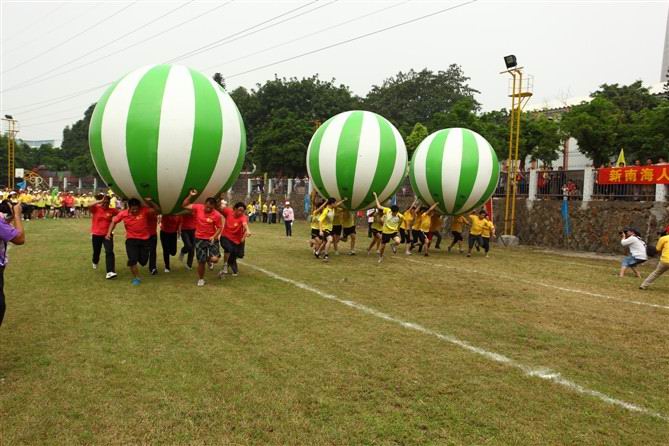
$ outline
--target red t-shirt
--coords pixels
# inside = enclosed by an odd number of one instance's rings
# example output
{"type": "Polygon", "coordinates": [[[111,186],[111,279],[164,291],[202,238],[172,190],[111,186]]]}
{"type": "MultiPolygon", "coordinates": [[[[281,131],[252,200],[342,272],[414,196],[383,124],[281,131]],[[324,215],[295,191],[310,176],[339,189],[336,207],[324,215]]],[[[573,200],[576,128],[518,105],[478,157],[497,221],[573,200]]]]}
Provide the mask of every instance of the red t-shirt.
{"type": "Polygon", "coordinates": [[[75,201],[73,196],[68,195],[66,196],[65,196],[63,200],[62,199],[64,205],[67,207],[73,207],[74,205],[74,201],[75,201]]]}
{"type": "Polygon", "coordinates": [[[158,216],[156,212],[149,214],[147,214],[147,228],[151,237],[157,235],[158,216]]]}
{"type": "Polygon", "coordinates": [[[91,234],[98,236],[106,236],[113,217],[120,212],[114,208],[104,208],[100,204],[96,204],[90,207],[90,211],[92,216],[91,223],[91,234]]]}
{"type": "Polygon", "coordinates": [[[195,228],[195,219],[192,213],[188,213],[181,216],[181,229],[184,230],[194,230],[195,228]]]}
{"type": "Polygon", "coordinates": [[[125,227],[127,239],[137,239],[146,240],[150,238],[150,234],[148,225],[148,221],[151,214],[155,215],[155,210],[145,207],[141,207],[137,215],[131,214],[128,209],[122,210],[114,219],[114,223],[123,222],[125,227]]]}
{"type": "Polygon", "coordinates": [[[163,215],[161,219],[161,231],[167,233],[174,233],[178,231],[179,225],[181,221],[181,217],[177,215],[163,215]]]}
{"type": "Polygon", "coordinates": [[[244,223],[248,223],[248,219],[244,212],[240,217],[235,217],[233,208],[225,208],[221,211],[225,217],[225,222],[222,235],[236,244],[241,243],[244,235],[244,223]]]}
{"type": "Polygon", "coordinates": [[[200,239],[209,239],[213,237],[218,229],[222,227],[222,217],[220,213],[213,209],[210,213],[205,213],[205,205],[201,204],[192,204],[192,210],[195,221],[195,238],[200,239]]]}

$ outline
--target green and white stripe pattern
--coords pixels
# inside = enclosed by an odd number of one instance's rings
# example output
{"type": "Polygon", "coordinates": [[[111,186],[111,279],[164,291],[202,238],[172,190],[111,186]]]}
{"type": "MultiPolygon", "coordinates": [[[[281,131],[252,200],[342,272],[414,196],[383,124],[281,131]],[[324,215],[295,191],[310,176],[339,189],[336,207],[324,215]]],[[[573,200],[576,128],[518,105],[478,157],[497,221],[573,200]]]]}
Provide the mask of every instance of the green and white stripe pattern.
{"type": "Polygon", "coordinates": [[[365,111],[347,111],[330,118],[314,134],[309,145],[307,155],[307,166],[312,183],[322,197],[348,200],[342,205],[352,210],[360,209],[370,206],[374,201],[373,191],[377,193],[381,201],[388,199],[398,188],[406,175],[407,163],[407,154],[404,142],[399,132],[388,120],[377,114],[365,111]]]}
{"type": "Polygon", "coordinates": [[[410,172],[410,178],[413,190],[422,201],[429,205],[437,202],[441,212],[448,215],[456,215],[468,212],[481,206],[493,194],[499,179],[499,163],[495,152],[489,143],[478,133],[464,128],[452,128],[431,133],[417,148],[412,157],[410,172]]]}
{"type": "Polygon", "coordinates": [[[103,94],[92,115],[89,131],[89,145],[95,166],[102,179],[119,195],[128,198],[152,197],[165,214],[181,211],[181,203],[192,187],[200,192],[198,202],[229,189],[238,176],[244,160],[246,148],[246,134],[241,116],[231,97],[215,82],[201,73],[180,65],[152,65],[137,69],[116,82],[103,94]]]}

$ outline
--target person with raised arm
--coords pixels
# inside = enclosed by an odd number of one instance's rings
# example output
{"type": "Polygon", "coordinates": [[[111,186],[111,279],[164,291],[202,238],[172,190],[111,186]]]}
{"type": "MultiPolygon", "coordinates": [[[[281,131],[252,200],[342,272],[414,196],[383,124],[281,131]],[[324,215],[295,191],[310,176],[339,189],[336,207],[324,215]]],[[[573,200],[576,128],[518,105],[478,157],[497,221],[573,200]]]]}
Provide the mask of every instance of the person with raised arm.
{"type": "Polygon", "coordinates": [[[206,264],[217,264],[221,256],[218,241],[223,225],[223,217],[216,209],[218,205],[217,200],[213,197],[207,197],[204,204],[192,204],[191,202],[199,192],[195,189],[191,189],[182,204],[183,208],[191,211],[193,215],[195,224],[195,253],[198,264],[197,271],[198,277],[197,286],[201,287],[206,283],[204,279],[206,264]]]}

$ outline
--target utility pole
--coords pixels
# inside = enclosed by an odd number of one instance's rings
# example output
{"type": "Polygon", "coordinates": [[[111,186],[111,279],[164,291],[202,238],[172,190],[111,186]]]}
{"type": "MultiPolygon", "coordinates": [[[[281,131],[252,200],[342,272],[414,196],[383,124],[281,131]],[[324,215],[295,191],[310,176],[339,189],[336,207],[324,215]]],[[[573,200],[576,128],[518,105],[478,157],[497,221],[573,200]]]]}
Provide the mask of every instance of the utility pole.
{"type": "Polygon", "coordinates": [[[510,74],[512,78],[510,84],[510,90],[511,104],[509,124],[509,148],[507,162],[507,173],[505,195],[505,204],[504,235],[511,236],[515,236],[515,211],[517,188],[517,178],[520,166],[519,153],[520,129],[522,111],[532,95],[532,78],[523,76],[523,67],[517,67],[515,56],[508,56],[504,58],[507,65],[507,69],[499,74],[510,74]]]}
{"type": "Polygon", "coordinates": [[[8,139],[7,144],[7,187],[10,189],[14,189],[15,185],[15,138],[18,131],[18,121],[14,119],[12,115],[6,115],[1,119],[7,123],[7,128],[6,135],[8,139]]]}

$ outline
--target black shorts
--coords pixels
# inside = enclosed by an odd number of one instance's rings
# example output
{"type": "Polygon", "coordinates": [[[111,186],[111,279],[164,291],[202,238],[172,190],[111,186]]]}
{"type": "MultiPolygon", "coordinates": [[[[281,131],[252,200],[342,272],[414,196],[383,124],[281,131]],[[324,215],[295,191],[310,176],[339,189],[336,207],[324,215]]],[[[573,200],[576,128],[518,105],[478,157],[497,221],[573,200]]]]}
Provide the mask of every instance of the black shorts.
{"type": "Polygon", "coordinates": [[[352,227],[347,227],[343,228],[343,236],[346,237],[350,236],[351,235],[356,234],[356,227],[354,226],[350,226],[352,227]]]}
{"type": "Polygon", "coordinates": [[[372,233],[374,236],[375,237],[380,236],[381,232],[380,230],[372,228],[372,233]]]}
{"type": "Polygon", "coordinates": [[[220,243],[225,253],[234,254],[238,258],[244,258],[245,244],[244,242],[237,244],[231,240],[225,237],[220,237],[220,243]]]}
{"type": "Polygon", "coordinates": [[[426,239],[425,234],[423,231],[417,230],[412,230],[412,239],[414,244],[424,244],[426,239]]]}
{"type": "Polygon", "coordinates": [[[197,261],[200,263],[204,263],[208,261],[212,257],[220,257],[220,251],[218,242],[212,242],[207,239],[199,239],[195,238],[195,250],[197,261]]]}
{"type": "Polygon", "coordinates": [[[384,233],[382,235],[382,243],[385,244],[386,244],[399,235],[397,234],[399,233],[395,232],[390,234],[384,233]]]}
{"type": "Polygon", "coordinates": [[[451,231],[453,237],[453,241],[456,242],[463,241],[463,237],[461,232],[455,231],[451,231]]]}
{"type": "MultiPolygon", "coordinates": [[[[328,230],[322,230],[323,234],[321,237],[319,234],[319,238],[325,241],[327,238],[332,236],[332,232],[328,230]]],[[[320,234],[320,231],[319,232],[320,234]]]]}
{"type": "Polygon", "coordinates": [[[342,232],[342,225],[334,225],[332,229],[331,234],[334,236],[341,236],[342,232]]]}
{"type": "Polygon", "coordinates": [[[128,238],[125,243],[127,256],[128,257],[127,266],[134,266],[139,263],[141,266],[145,266],[147,264],[149,257],[150,248],[148,238],[147,240],[128,238]]]}
{"type": "Polygon", "coordinates": [[[312,228],[311,231],[311,239],[315,239],[319,238],[319,229],[316,229],[312,228]]]}

